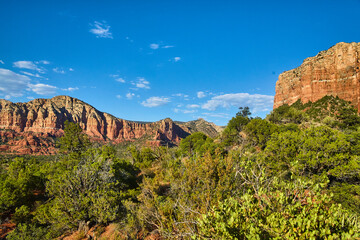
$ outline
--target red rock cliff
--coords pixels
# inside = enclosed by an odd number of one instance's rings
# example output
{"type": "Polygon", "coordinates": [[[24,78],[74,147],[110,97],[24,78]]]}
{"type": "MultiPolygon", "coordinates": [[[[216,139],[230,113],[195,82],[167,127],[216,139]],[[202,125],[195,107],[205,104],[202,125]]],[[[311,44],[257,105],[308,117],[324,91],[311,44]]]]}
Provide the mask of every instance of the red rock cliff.
{"type": "Polygon", "coordinates": [[[274,100],[274,109],[284,104],[290,105],[300,99],[304,103],[311,101],[315,101],[326,95],[330,95],[337,96],[352,103],[360,113],[360,68],[360,61],[359,57],[360,49],[360,43],[345,43],[341,42],[327,50],[319,52],[316,56],[305,59],[302,65],[295,69],[285,72],[280,75],[276,85],[276,94],[274,100]]]}
{"type": "MultiPolygon", "coordinates": [[[[195,131],[197,131],[196,126],[198,122],[204,125],[204,120],[191,121],[193,127],[189,128],[186,123],[175,123],[170,119],[166,119],[151,123],[145,123],[123,120],[106,113],[101,112],[88,104],[78,99],[66,96],[58,96],[50,99],[36,99],[26,103],[13,103],[9,101],[0,99],[0,152],[9,152],[27,154],[35,153],[44,154],[49,154],[54,153],[55,138],[63,135],[64,122],[67,120],[78,123],[84,131],[92,140],[105,142],[108,141],[115,143],[126,141],[132,141],[136,139],[144,139],[148,144],[155,145],[173,145],[179,143],[181,139],[195,131]]],[[[214,128],[214,124],[208,123],[203,132],[213,133],[219,130],[214,128]]]]}

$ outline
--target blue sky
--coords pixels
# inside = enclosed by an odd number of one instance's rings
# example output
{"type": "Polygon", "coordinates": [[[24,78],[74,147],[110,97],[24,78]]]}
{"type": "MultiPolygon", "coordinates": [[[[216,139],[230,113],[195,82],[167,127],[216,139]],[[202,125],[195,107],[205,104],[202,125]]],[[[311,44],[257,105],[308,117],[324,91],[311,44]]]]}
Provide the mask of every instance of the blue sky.
{"type": "Polygon", "coordinates": [[[316,55],[320,50],[325,50],[339,42],[360,42],[360,22],[359,18],[360,0],[296,1],[201,1],[152,1],[148,0],[94,1],[35,1],[0,0],[0,97],[15,102],[25,102],[35,98],[48,98],[58,95],[67,95],[81,99],[100,110],[128,120],[155,121],[168,117],[182,121],[202,118],[224,126],[240,106],[249,106],[254,115],[263,117],[272,110],[275,85],[279,74],[300,65],[305,58],[316,55]]]}

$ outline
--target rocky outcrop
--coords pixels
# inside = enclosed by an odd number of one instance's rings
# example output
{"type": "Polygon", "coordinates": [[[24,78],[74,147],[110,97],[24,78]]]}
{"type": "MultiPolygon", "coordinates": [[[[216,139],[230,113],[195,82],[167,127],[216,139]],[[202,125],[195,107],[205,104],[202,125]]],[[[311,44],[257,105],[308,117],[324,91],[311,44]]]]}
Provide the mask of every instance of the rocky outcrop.
{"type": "MultiPolygon", "coordinates": [[[[135,122],[117,118],[107,113],[101,112],[90,105],[78,99],[67,96],[59,96],[49,99],[36,99],[26,103],[15,103],[5,100],[0,100],[0,152],[11,152],[25,154],[50,154],[55,152],[55,139],[63,135],[64,124],[66,120],[73,122],[78,123],[85,133],[94,141],[109,142],[118,143],[126,141],[133,141],[137,139],[144,139],[149,145],[173,145],[179,143],[181,139],[199,129],[188,128],[185,123],[178,124],[169,119],[164,119],[157,122],[149,123],[135,122]]],[[[209,123],[207,125],[207,132],[211,132],[213,137],[217,130],[216,126],[209,123]]]]}
{"type": "Polygon", "coordinates": [[[202,132],[212,138],[214,138],[218,136],[220,132],[224,129],[224,127],[215,125],[214,123],[208,122],[205,120],[201,118],[199,118],[199,119],[187,122],[176,122],[176,124],[177,124],[187,132],[202,132]]]}
{"type": "Polygon", "coordinates": [[[300,99],[304,103],[311,101],[313,102],[320,99],[326,95],[332,95],[351,102],[360,112],[360,56],[360,43],[345,43],[341,42],[327,50],[319,52],[316,56],[305,59],[301,66],[295,69],[285,72],[280,75],[276,85],[276,94],[274,100],[274,109],[284,104],[290,105],[300,99]]]}

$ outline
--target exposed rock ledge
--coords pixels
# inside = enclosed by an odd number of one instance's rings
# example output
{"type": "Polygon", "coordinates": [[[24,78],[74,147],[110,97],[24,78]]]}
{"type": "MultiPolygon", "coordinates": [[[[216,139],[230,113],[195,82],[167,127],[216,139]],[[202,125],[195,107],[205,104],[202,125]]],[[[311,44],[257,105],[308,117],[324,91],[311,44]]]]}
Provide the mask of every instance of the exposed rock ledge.
{"type": "Polygon", "coordinates": [[[274,109],[284,104],[290,105],[300,99],[304,103],[311,101],[316,101],[326,95],[332,95],[351,102],[360,112],[360,77],[359,73],[360,69],[360,61],[359,57],[360,49],[360,43],[347,43],[341,42],[325,51],[319,52],[316,56],[305,59],[301,66],[292,70],[284,72],[280,75],[276,85],[276,94],[274,100],[274,109]]]}

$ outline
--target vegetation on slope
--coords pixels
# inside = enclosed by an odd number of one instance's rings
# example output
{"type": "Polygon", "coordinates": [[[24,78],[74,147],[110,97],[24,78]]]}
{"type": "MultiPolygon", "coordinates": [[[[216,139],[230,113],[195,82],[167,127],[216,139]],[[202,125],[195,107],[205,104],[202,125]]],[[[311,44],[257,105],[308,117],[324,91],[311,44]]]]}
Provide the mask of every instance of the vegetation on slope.
{"type": "MultiPolygon", "coordinates": [[[[2,160],[0,176],[0,208],[2,221],[8,218],[17,224],[16,229],[7,235],[7,239],[51,239],[77,230],[85,236],[90,228],[96,225],[98,230],[111,223],[117,223],[118,239],[143,239],[149,235],[157,235],[164,239],[355,239],[360,237],[360,157],[360,119],[356,111],[349,103],[334,97],[325,97],[317,102],[304,104],[298,102],[291,106],[285,105],[274,110],[266,119],[252,118],[249,108],[241,108],[238,114],[231,119],[219,138],[213,139],[201,133],[194,133],[181,141],[178,148],[147,148],[112,146],[92,146],[76,124],[68,123],[60,143],[61,154],[52,159],[20,158],[2,160]]],[[[101,235],[100,230],[94,234],[101,235]]]]}

